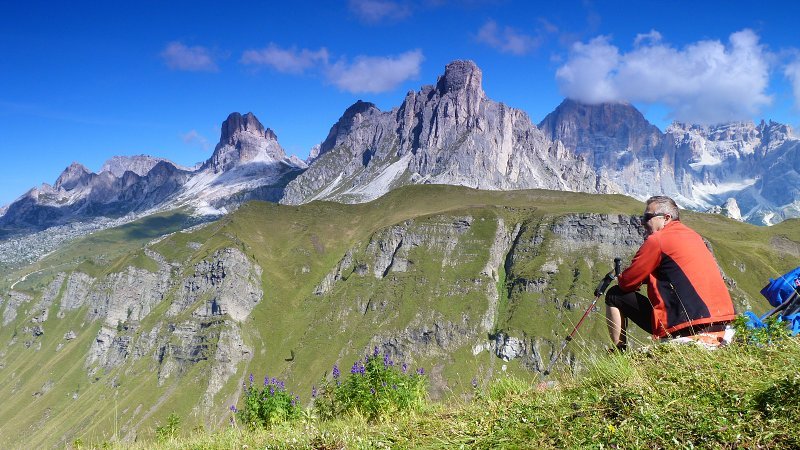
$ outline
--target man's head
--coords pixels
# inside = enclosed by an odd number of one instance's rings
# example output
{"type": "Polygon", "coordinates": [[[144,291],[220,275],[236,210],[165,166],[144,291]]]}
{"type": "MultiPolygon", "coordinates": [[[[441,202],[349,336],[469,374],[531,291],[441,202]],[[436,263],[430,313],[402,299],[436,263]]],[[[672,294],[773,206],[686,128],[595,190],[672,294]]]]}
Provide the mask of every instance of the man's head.
{"type": "Polygon", "coordinates": [[[648,235],[660,230],[670,222],[676,220],[680,220],[679,214],[679,210],[675,202],[671,198],[664,196],[653,196],[646,201],[646,206],[644,214],[642,218],[642,222],[646,229],[648,235]]]}

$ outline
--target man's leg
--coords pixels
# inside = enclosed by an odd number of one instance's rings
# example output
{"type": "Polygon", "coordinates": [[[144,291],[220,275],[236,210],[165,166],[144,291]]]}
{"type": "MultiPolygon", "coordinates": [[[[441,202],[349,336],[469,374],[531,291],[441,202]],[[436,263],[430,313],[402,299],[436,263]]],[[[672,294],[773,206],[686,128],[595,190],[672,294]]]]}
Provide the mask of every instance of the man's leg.
{"type": "Polygon", "coordinates": [[[614,306],[606,305],[606,315],[609,334],[614,345],[619,349],[625,349],[627,345],[627,318],[623,316],[621,310],[614,306]]]}
{"type": "Polygon", "coordinates": [[[609,334],[614,345],[619,349],[624,350],[627,345],[627,323],[629,319],[649,333],[652,333],[651,319],[653,314],[652,306],[646,297],[636,292],[625,293],[617,286],[613,286],[607,291],[605,300],[606,306],[606,314],[609,334]]]}

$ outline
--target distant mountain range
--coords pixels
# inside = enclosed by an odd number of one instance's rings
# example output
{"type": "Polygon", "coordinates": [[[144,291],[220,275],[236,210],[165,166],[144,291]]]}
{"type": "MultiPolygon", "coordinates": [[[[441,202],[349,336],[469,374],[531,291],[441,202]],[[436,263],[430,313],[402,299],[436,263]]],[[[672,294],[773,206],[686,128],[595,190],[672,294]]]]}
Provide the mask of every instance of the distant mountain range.
{"type": "Polygon", "coordinates": [[[622,193],[642,200],[653,194],[672,195],[684,208],[740,212],[741,220],[766,226],[800,214],[800,141],[787,125],[776,123],[732,123],[710,126],[674,123],[663,133],[630,104],[583,104],[567,99],[536,126],[524,112],[487,98],[482,89],[482,72],[472,61],[453,61],[436,83],[408,93],[399,107],[383,112],[371,103],[359,101],[347,109],[306,162],[286,155],[273,131],[264,127],[252,113],[233,113],[223,122],[220,140],[210,158],[193,168],[182,167],[164,159],[147,156],[112,157],[97,174],[74,162],[52,184],[42,184],[0,210],[0,239],[39,231],[52,226],[101,218],[137,217],[154,212],[189,206],[199,214],[224,214],[251,198],[294,205],[320,199],[351,203],[370,201],[397,187],[410,184],[453,184],[488,190],[508,190],[538,188],[595,193],[622,193]]]}

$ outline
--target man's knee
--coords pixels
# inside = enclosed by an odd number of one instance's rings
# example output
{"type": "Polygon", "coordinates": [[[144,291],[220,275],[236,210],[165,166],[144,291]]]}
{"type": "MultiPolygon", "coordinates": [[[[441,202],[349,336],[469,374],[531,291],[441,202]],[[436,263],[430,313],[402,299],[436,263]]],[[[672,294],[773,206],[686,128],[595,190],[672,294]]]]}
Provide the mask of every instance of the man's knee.
{"type": "Polygon", "coordinates": [[[605,305],[619,308],[619,303],[618,303],[625,294],[617,284],[608,289],[605,295],[605,305]]]}

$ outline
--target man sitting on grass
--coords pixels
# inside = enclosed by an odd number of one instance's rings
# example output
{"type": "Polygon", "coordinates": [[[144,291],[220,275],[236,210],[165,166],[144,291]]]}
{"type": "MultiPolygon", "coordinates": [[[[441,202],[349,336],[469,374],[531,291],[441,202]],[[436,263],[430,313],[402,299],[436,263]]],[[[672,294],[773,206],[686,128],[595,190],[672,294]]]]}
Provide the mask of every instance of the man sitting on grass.
{"type": "Polygon", "coordinates": [[[714,258],[699,235],[681,222],[678,207],[670,197],[654,196],[647,200],[644,214],[641,219],[646,229],[645,240],[634,257],[630,266],[618,276],[618,285],[609,289],[605,298],[609,332],[616,349],[625,350],[627,344],[626,330],[628,318],[656,338],[669,338],[723,331],[726,325],[736,317],[731,299],[714,258]],[[643,283],[647,283],[647,298],[637,292],[643,283]]]}

